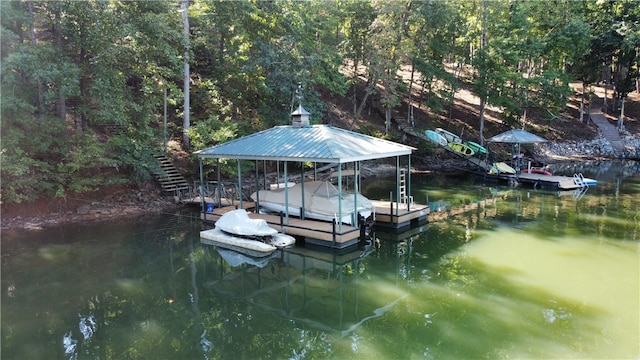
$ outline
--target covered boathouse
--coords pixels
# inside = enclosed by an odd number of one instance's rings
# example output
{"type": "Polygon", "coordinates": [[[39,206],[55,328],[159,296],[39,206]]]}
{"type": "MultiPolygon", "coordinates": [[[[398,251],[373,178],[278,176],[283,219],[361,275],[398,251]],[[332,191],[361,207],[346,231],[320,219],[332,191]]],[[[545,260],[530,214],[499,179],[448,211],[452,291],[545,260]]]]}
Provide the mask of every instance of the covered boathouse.
{"type": "MultiPolygon", "coordinates": [[[[221,183],[220,172],[220,159],[236,159],[238,168],[238,184],[242,184],[241,160],[254,161],[256,174],[255,191],[269,188],[266,179],[261,185],[258,162],[278,162],[278,172],[283,163],[284,185],[289,183],[288,163],[314,163],[314,170],[318,164],[324,164],[328,167],[337,166],[337,187],[340,199],[343,191],[343,176],[354,175],[353,188],[354,198],[359,192],[360,179],[359,174],[361,161],[395,157],[397,179],[402,179],[404,186],[401,192],[398,185],[393,198],[382,207],[382,213],[394,212],[394,201],[396,212],[403,210],[402,215],[412,211],[411,204],[406,194],[410,194],[410,183],[411,153],[415,148],[405,145],[327,125],[310,125],[309,120],[310,113],[300,105],[292,114],[292,125],[278,126],[195,152],[199,159],[200,171],[202,213],[201,217],[206,222],[214,222],[227,211],[224,207],[216,206],[212,211],[206,208],[204,189],[209,182],[219,187],[221,183]],[[204,178],[203,159],[216,159],[217,181],[213,182],[204,178]],[[401,167],[401,157],[406,159],[401,167]],[[351,169],[343,172],[343,166],[351,169]]],[[[287,209],[279,215],[262,214],[259,210],[260,200],[256,198],[256,203],[248,203],[240,196],[237,207],[256,210],[250,213],[250,217],[264,219],[271,226],[287,234],[304,237],[306,242],[338,249],[342,249],[358,243],[361,232],[358,227],[343,222],[340,216],[333,222],[317,221],[301,218],[290,217],[287,209]]]]}

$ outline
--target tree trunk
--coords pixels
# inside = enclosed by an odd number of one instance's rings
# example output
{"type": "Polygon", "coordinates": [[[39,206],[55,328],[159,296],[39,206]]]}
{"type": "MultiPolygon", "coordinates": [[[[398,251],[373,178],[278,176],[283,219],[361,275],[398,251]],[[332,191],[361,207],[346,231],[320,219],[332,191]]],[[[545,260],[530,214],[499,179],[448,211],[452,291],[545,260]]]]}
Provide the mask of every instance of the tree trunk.
{"type": "Polygon", "coordinates": [[[413,113],[412,92],[414,80],[415,68],[415,64],[412,62],[410,81],[408,88],[408,101],[407,118],[407,122],[411,127],[415,127],[413,113]]]}
{"type": "Polygon", "coordinates": [[[391,127],[391,119],[392,109],[389,105],[386,109],[385,114],[385,134],[388,135],[391,127]]]}
{"type": "Polygon", "coordinates": [[[369,78],[367,82],[365,94],[357,109],[355,114],[357,118],[358,117],[359,117],[366,104],[368,97],[376,90],[371,90],[371,88],[375,88],[375,83],[378,81],[374,78],[373,74],[370,73],[370,74],[369,78]]]}
{"type": "MultiPolygon", "coordinates": [[[[61,119],[66,120],[66,100],[62,85],[63,84],[59,84],[58,89],[58,114],[61,119]]],[[[56,10],[55,17],[55,27],[56,45],[57,49],[61,52],[63,51],[62,45],[62,37],[60,29],[60,12],[56,10]]]]}
{"type": "MultiPolygon", "coordinates": [[[[479,143],[484,146],[484,135],[483,137],[484,129],[485,116],[486,100],[486,95],[482,95],[480,101],[480,120],[479,139],[479,143]]],[[[484,50],[486,43],[486,38],[487,30],[486,19],[488,8],[487,0],[483,0],[482,28],[481,46],[481,50],[484,50]]]]}
{"type": "MultiPolygon", "coordinates": [[[[590,114],[591,113],[592,97],[592,92],[590,91],[588,95],[587,113],[590,114]]],[[[588,125],[588,121],[591,119],[589,114],[588,119],[587,123],[588,125]]]]}
{"type": "Polygon", "coordinates": [[[605,90],[603,102],[603,110],[605,113],[608,112],[608,89],[611,78],[610,65],[606,65],[605,76],[605,90]]]}
{"type": "Polygon", "coordinates": [[[584,81],[582,83],[582,91],[580,105],[580,122],[583,123],[584,121],[584,106],[586,91],[586,85],[584,81]]]}
{"type": "Polygon", "coordinates": [[[358,61],[357,56],[354,57],[353,80],[353,95],[352,99],[353,111],[353,117],[349,130],[353,130],[353,127],[357,118],[357,90],[358,74],[357,67],[358,61]]]}
{"type": "Polygon", "coordinates": [[[454,84],[456,84],[459,77],[462,71],[462,67],[460,63],[458,63],[455,70],[454,71],[454,81],[452,82],[450,95],[449,98],[449,102],[448,119],[450,123],[452,120],[452,111],[455,98],[455,95],[457,88],[454,84]]]}
{"type": "MultiPolygon", "coordinates": [[[[190,84],[189,53],[188,47],[185,52],[184,73],[184,109],[183,132],[183,146],[187,151],[190,147],[190,139],[188,133],[190,126],[190,96],[189,92],[190,84]]],[[[181,7],[184,25],[184,35],[188,44],[189,36],[188,8],[189,4],[188,0],[183,0],[181,7]]]]}
{"type": "Polygon", "coordinates": [[[620,99],[621,107],[618,120],[618,129],[623,131],[624,127],[623,121],[624,117],[624,112],[625,98],[622,98],[620,99]]]}
{"type": "MultiPolygon", "coordinates": [[[[31,21],[29,25],[29,31],[31,43],[34,47],[37,42],[35,31],[35,19],[33,9],[33,2],[30,0],[27,3],[30,17],[31,21]]],[[[41,79],[37,79],[37,94],[38,102],[37,107],[39,114],[43,114],[44,109],[44,105],[43,86],[40,80],[41,79]]]]}
{"type": "Polygon", "coordinates": [[[484,95],[480,100],[480,120],[479,139],[479,143],[484,146],[484,138],[483,134],[484,130],[485,116],[486,101],[484,95]]]}

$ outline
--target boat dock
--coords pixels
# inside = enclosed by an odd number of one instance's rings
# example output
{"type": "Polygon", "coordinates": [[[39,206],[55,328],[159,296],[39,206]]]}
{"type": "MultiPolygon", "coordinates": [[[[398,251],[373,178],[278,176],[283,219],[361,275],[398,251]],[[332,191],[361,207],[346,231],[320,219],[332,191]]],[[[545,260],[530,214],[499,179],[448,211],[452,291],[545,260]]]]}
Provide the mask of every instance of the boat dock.
{"type": "MultiPolygon", "coordinates": [[[[302,219],[290,216],[288,220],[283,216],[252,212],[248,212],[251,219],[263,219],[273,228],[283,233],[294,236],[304,237],[306,242],[309,243],[339,249],[347,248],[358,243],[362,234],[360,228],[345,224],[340,225],[324,221],[320,221],[307,219],[302,219]]],[[[207,212],[201,213],[201,219],[206,223],[215,223],[223,214],[236,208],[232,206],[228,206],[213,209],[213,212],[207,212]]],[[[246,202],[242,204],[245,209],[255,209],[255,203],[247,204],[246,202]]]]}
{"type": "MultiPolygon", "coordinates": [[[[359,243],[362,233],[362,229],[346,224],[341,225],[325,221],[298,218],[290,216],[288,220],[283,216],[252,212],[255,208],[255,202],[243,202],[243,207],[249,211],[249,216],[254,219],[263,219],[272,227],[283,233],[304,238],[307,243],[338,249],[343,249],[359,243]]],[[[428,205],[412,204],[408,209],[406,204],[400,204],[400,208],[390,201],[373,201],[375,206],[374,217],[374,226],[400,231],[413,226],[426,222],[429,211],[428,205]]],[[[201,219],[206,223],[214,223],[226,212],[239,208],[239,206],[224,206],[213,209],[213,212],[201,212],[201,219]]]]}
{"type": "Polygon", "coordinates": [[[420,224],[426,222],[429,214],[429,206],[425,205],[412,203],[408,205],[405,203],[399,203],[387,201],[372,201],[375,209],[374,212],[375,215],[374,220],[375,226],[392,229],[396,231],[420,224]]]}
{"type": "Polygon", "coordinates": [[[573,190],[588,187],[588,184],[586,184],[584,178],[577,174],[572,177],[570,176],[560,176],[531,173],[509,174],[497,174],[477,173],[477,176],[486,180],[492,181],[507,182],[515,185],[519,184],[531,186],[535,189],[568,190],[573,190]]]}

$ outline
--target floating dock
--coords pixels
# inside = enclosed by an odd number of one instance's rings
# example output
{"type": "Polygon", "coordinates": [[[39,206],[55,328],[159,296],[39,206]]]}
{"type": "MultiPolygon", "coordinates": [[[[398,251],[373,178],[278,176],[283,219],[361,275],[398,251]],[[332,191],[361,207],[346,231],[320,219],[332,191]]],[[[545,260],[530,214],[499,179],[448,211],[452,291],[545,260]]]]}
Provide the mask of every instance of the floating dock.
{"type": "MultiPolygon", "coordinates": [[[[343,249],[355,245],[360,241],[361,233],[361,229],[346,224],[342,224],[341,230],[339,225],[324,221],[304,219],[289,216],[288,222],[283,216],[250,212],[249,215],[251,219],[264,219],[272,228],[289,235],[306,238],[304,242],[337,249],[343,249]]],[[[226,207],[215,208],[212,212],[201,213],[201,219],[208,223],[214,223],[225,213],[235,209],[235,207],[230,206],[226,207]]],[[[242,207],[250,208],[248,205],[242,207]]]]}
{"type": "MultiPolygon", "coordinates": [[[[338,225],[330,222],[308,219],[302,219],[290,216],[288,220],[283,216],[249,212],[249,216],[254,219],[263,219],[272,227],[279,231],[293,236],[304,237],[306,243],[338,249],[343,249],[357,244],[360,240],[363,230],[347,224],[338,225]]],[[[412,204],[408,208],[405,203],[398,206],[394,203],[387,201],[371,201],[375,204],[374,219],[374,226],[400,231],[426,222],[429,211],[428,205],[412,204]]],[[[201,213],[201,219],[206,223],[214,223],[225,213],[239,207],[237,206],[225,206],[212,209],[214,211],[201,213]]],[[[243,208],[250,210],[255,209],[255,202],[243,202],[243,208]]]]}
{"type": "Polygon", "coordinates": [[[412,203],[409,206],[405,203],[399,203],[387,201],[376,201],[372,200],[375,209],[374,212],[375,214],[374,223],[376,227],[390,228],[396,231],[402,230],[407,228],[425,223],[429,214],[429,207],[430,206],[412,203]]]}
{"type": "Polygon", "coordinates": [[[505,182],[515,185],[521,184],[530,186],[536,189],[567,190],[573,190],[583,188],[588,186],[580,176],[576,175],[572,177],[568,176],[558,176],[532,173],[508,174],[499,174],[477,173],[477,176],[486,180],[492,181],[505,182]]]}

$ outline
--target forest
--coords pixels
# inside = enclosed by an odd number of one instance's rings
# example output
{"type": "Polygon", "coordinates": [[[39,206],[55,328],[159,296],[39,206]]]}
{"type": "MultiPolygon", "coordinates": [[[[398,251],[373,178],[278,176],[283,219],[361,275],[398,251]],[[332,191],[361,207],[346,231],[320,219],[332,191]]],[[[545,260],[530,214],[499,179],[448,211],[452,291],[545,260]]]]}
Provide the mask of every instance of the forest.
{"type": "Polygon", "coordinates": [[[416,105],[431,114],[446,116],[455,93],[463,85],[481,100],[477,128],[482,142],[485,107],[501,108],[502,121],[515,127],[526,123],[553,122],[567,104],[571,82],[582,83],[583,99],[588,100],[593,85],[610,84],[611,100],[608,106],[623,115],[625,98],[638,87],[638,62],[640,47],[640,8],[636,0],[597,1],[549,0],[401,0],[217,1],[213,0],[121,1],[112,0],[58,1],[0,1],[1,131],[1,203],[22,203],[45,197],[63,197],[70,192],[81,192],[112,184],[139,184],[148,180],[155,161],[153,155],[166,150],[168,140],[179,143],[182,149],[189,152],[291,121],[289,115],[300,100],[312,114],[312,123],[327,123],[328,104],[322,94],[350,103],[345,128],[390,138],[393,116],[409,116],[416,105]],[[384,122],[376,131],[361,124],[372,104],[383,114],[384,122]]]}

